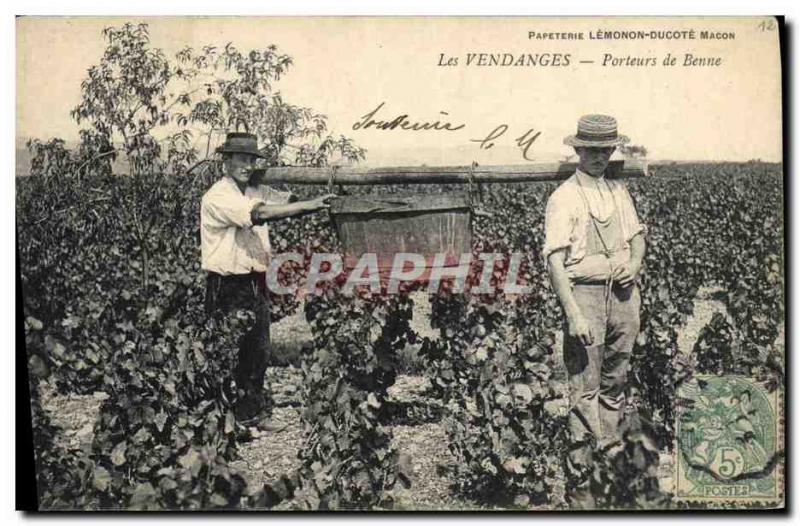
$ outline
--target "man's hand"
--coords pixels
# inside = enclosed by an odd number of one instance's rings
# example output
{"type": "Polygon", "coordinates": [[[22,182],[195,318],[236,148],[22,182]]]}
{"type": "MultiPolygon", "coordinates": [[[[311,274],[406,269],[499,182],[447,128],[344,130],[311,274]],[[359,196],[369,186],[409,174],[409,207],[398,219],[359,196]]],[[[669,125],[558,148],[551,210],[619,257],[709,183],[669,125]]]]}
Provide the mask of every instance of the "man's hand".
{"type": "Polygon", "coordinates": [[[634,284],[637,277],[642,268],[645,252],[645,238],[643,230],[634,236],[630,241],[631,253],[629,261],[617,268],[614,273],[613,278],[616,281],[622,286],[626,288],[634,284]]]}
{"type": "Polygon", "coordinates": [[[592,345],[595,339],[587,322],[573,296],[570,281],[564,266],[564,262],[566,255],[565,250],[557,250],[548,256],[548,271],[554,288],[563,307],[567,319],[569,336],[576,338],[582,345],[592,345]]]}
{"type": "Polygon", "coordinates": [[[330,201],[338,196],[335,194],[327,194],[316,198],[309,201],[310,207],[313,211],[314,210],[326,209],[330,207],[330,201]]]}
{"type": "Polygon", "coordinates": [[[568,318],[569,334],[570,336],[577,339],[581,344],[586,346],[593,345],[595,339],[590,328],[588,323],[583,315],[579,314],[573,318],[568,318]]]}
{"type": "Polygon", "coordinates": [[[330,207],[330,201],[337,195],[333,194],[327,194],[313,199],[284,204],[260,204],[254,208],[251,213],[253,224],[260,225],[268,221],[291,217],[313,212],[330,207]]]}
{"type": "Polygon", "coordinates": [[[263,225],[267,220],[265,216],[266,210],[266,204],[260,201],[251,211],[251,222],[255,225],[263,225]]]}
{"type": "Polygon", "coordinates": [[[614,271],[613,278],[619,285],[626,288],[632,285],[635,281],[641,268],[640,265],[630,261],[621,265],[614,271]]]}

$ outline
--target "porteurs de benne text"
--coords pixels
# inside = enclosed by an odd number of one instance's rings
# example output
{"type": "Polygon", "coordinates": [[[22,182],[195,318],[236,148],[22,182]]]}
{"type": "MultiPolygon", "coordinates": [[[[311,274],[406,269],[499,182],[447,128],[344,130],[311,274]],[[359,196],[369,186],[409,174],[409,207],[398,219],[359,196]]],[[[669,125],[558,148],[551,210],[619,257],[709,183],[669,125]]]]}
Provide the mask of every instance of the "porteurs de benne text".
{"type": "Polygon", "coordinates": [[[476,67],[567,67],[575,64],[588,65],[599,65],[605,67],[654,67],[658,66],[673,67],[720,67],[723,63],[723,58],[719,56],[704,56],[692,53],[668,53],[662,56],[639,56],[627,54],[619,54],[603,53],[599,55],[588,54],[577,57],[573,54],[567,53],[506,53],[498,52],[486,53],[477,52],[460,55],[444,53],[438,53],[436,66],[445,67],[455,67],[459,66],[476,67]]]}

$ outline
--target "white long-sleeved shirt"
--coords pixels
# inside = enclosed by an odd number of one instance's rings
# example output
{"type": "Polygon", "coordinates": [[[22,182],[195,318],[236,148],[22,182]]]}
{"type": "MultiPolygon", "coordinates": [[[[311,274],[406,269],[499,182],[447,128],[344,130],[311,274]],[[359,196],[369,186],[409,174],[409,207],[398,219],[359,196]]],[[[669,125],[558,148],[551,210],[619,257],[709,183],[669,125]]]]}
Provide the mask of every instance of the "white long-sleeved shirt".
{"type": "Polygon", "coordinates": [[[590,220],[590,212],[601,221],[605,220],[617,209],[620,215],[620,225],[626,246],[634,236],[647,230],[640,222],[631,197],[624,182],[593,177],[578,170],[575,174],[561,184],[548,199],[545,217],[545,242],[542,253],[545,261],[553,251],[567,248],[565,266],[575,265],[585,257],[587,240],[586,231],[590,220]]]}
{"type": "Polygon", "coordinates": [[[200,218],[201,222],[201,265],[204,270],[224,275],[243,274],[266,271],[271,250],[268,224],[256,225],[252,223],[251,212],[259,204],[283,204],[288,202],[290,194],[277,191],[264,185],[256,187],[248,186],[243,194],[233,179],[226,176],[217,181],[204,195],[201,202],[200,218]]]}

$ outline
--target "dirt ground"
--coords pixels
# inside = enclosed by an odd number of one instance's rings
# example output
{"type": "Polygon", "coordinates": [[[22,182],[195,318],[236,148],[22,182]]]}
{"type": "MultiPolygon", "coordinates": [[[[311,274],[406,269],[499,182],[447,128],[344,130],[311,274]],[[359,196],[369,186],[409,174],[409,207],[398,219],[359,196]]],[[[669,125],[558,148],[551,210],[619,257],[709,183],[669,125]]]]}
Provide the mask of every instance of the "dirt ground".
{"type": "MultiPolygon", "coordinates": [[[[290,363],[269,368],[267,380],[273,389],[276,403],[273,420],[275,431],[254,434],[254,440],[240,445],[241,459],[234,464],[246,477],[251,488],[258,488],[264,483],[298,467],[297,452],[303,447],[298,386],[301,380],[300,370],[292,364],[303,345],[311,342],[311,333],[301,311],[272,325],[272,337],[278,363],[290,363]]],[[[429,510],[480,509],[480,504],[465,499],[451,490],[448,474],[458,461],[447,448],[447,438],[441,422],[429,422],[418,425],[395,425],[390,428],[399,449],[410,454],[412,461],[412,487],[397,491],[396,500],[398,509],[429,510]]],[[[85,396],[57,394],[48,384],[43,384],[43,407],[50,412],[55,423],[64,430],[63,439],[72,447],[90,448],[94,424],[100,404],[107,394],[100,392],[85,396]]],[[[725,312],[724,304],[714,298],[715,289],[701,289],[695,301],[694,315],[688,320],[679,337],[679,349],[685,353],[690,353],[699,332],[717,311],[725,312]]],[[[400,375],[396,384],[390,390],[390,396],[398,402],[414,403],[420,401],[426,382],[423,376],[400,375]]],[[[429,324],[430,305],[425,296],[415,297],[414,329],[420,334],[434,336],[429,324]]],[[[670,455],[664,454],[659,469],[659,478],[663,490],[672,491],[674,463],[670,455]]],[[[413,361],[414,349],[405,350],[413,361]]]]}

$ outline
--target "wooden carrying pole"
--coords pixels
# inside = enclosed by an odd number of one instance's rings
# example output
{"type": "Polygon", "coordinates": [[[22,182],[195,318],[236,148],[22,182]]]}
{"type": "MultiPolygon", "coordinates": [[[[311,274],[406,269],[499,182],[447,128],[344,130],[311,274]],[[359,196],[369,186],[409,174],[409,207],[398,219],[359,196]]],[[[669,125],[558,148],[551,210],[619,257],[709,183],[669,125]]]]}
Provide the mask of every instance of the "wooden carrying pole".
{"type": "MultiPolygon", "coordinates": [[[[505,183],[565,180],[575,172],[577,163],[538,163],[525,165],[471,166],[435,166],[366,168],[345,166],[316,168],[312,167],[275,167],[255,170],[254,174],[266,183],[313,184],[323,185],[331,183],[346,185],[421,184],[433,184],[470,183],[505,183]]],[[[639,160],[611,161],[607,170],[607,178],[612,179],[635,178],[647,176],[647,162],[639,160]]]]}

